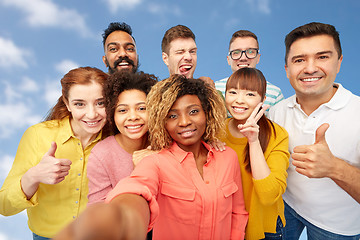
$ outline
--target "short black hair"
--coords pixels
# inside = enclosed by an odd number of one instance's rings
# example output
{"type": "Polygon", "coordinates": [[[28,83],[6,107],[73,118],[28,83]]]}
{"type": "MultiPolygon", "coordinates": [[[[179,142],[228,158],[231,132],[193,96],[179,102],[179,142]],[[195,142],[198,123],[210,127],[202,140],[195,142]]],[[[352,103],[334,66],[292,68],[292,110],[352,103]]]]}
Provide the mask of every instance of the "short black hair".
{"type": "Polygon", "coordinates": [[[132,30],[130,26],[124,22],[111,22],[108,26],[108,28],[104,30],[104,33],[102,34],[103,40],[103,46],[105,46],[105,43],[107,38],[112,32],[117,31],[122,31],[128,33],[133,39],[135,43],[135,39],[132,35],[132,30]]]}

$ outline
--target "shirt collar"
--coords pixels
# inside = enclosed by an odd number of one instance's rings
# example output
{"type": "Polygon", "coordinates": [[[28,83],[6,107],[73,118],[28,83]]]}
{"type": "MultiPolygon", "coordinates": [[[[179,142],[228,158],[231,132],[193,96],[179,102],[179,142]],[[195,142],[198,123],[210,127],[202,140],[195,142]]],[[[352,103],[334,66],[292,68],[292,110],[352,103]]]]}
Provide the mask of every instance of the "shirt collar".
{"type": "MultiPolygon", "coordinates": [[[[340,109],[346,106],[351,97],[352,93],[348,90],[343,87],[340,83],[334,83],[334,87],[338,88],[337,89],[336,93],[334,95],[330,100],[330,101],[321,105],[321,106],[325,106],[331,109],[336,110],[340,109]]],[[[301,109],[300,105],[297,103],[296,99],[296,95],[294,95],[290,97],[290,101],[288,103],[288,107],[292,108],[297,107],[300,109],[301,109]]]]}
{"type": "MultiPolygon", "coordinates": [[[[74,134],[71,127],[70,120],[69,116],[68,116],[60,120],[59,121],[59,128],[61,129],[58,136],[59,142],[61,142],[63,144],[72,138],[77,139],[74,134]]],[[[101,140],[102,138],[102,129],[99,134],[97,136],[92,142],[97,142],[101,140]]]]}
{"type": "MultiPolygon", "coordinates": [[[[193,154],[191,152],[187,152],[180,148],[174,140],[173,142],[170,148],[169,147],[169,152],[173,155],[175,159],[182,163],[189,154],[193,154]]],[[[204,146],[209,152],[208,151],[208,156],[212,156],[214,155],[213,150],[213,148],[209,145],[203,141],[202,142],[202,143],[204,146]]],[[[207,161],[209,162],[212,158],[210,158],[208,157],[207,161]]]]}

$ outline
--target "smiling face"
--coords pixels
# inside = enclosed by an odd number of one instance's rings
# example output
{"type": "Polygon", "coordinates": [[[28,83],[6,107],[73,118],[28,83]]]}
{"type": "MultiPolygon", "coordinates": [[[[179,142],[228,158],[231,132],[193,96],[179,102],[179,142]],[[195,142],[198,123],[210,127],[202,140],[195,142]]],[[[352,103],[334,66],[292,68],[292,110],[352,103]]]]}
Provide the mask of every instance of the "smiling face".
{"type": "Polygon", "coordinates": [[[103,60],[104,64],[108,67],[110,73],[114,73],[116,71],[129,71],[136,72],[138,65],[138,57],[134,40],[129,34],[123,31],[113,31],[107,38],[104,46],[105,56],[103,56],[103,60]]]}
{"type": "Polygon", "coordinates": [[[256,106],[262,101],[262,98],[260,94],[256,91],[235,88],[231,88],[226,91],[225,98],[226,108],[227,108],[229,112],[238,123],[244,124],[253,111],[256,106]]]}
{"type": "MultiPolygon", "coordinates": [[[[234,60],[228,55],[227,58],[228,63],[231,67],[232,71],[234,72],[239,69],[244,67],[248,67],[255,68],[256,66],[259,62],[260,58],[260,54],[258,54],[255,58],[251,59],[247,58],[244,52],[242,55],[240,59],[234,60]]],[[[258,45],[257,40],[252,37],[238,37],[230,44],[229,51],[230,52],[234,50],[240,50],[242,51],[253,48],[254,49],[259,49],[258,45]]]]}
{"type": "Polygon", "coordinates": [[[115,111],[114,115],[114,119],[116,126],[120,132],[119,137],[125,139],[131,139],[136,140],[145,137],[148,130],[148,114],[145,103],[146,99],[146,94],[141,91],[133,89],[124,91],[118,96],[118,100],[115,111]]]}
{"type": "Polygon", "coordinates": [[[169,112],[166,119],[165,128],[173,140],[177,143],[179,147],[185,151],[190,152],[196,147],[201,144],[202,136],[204,135],[206,126],[206,116],[199,99],[196,95],[184,95],[176,100],[169,112]]]}
{"type": "Polygon", "coordinates": [[[197,61],[197,47],[195,41],[191,38],[178,38],[170,42],[169,47],[169,53],[162,52],[162,57],[164,62],[167,66],[169,70],[170,75],[175,74],[179,74],[183,75],[188,78],[192,78],[196,67],[197,61]]]}
{"type": "Polygon", "coordinates": [[[72,116],[70,123],[74,133],[79,139],[91,137],[93,135],[97,135],[102,128],[105,124],[106,120],[106,114],[104,105],[105,101],[102,93],[103,87],[99,84],[95,82],[90,82],[92,83],[84,85],[82,84],[76,84],[70,87],[68,98],[68,101],[64,101],[68,109],[72,116]]]}
{"type": "Polygon", "coordinates": [[[333,38],[327,35],[318,35],[316,36],[308,37],[299,39],[292,43],[290,47],[285,69],[290,82],[296,93],[297,99],[300,105],[303,99],[313,99],[320,104],[327,102],[331,99],[334,93],[333,83],[334,83],[337,73],[339,72],[342,60],[342,55],[340,59],[336,50],[333,38]]]}

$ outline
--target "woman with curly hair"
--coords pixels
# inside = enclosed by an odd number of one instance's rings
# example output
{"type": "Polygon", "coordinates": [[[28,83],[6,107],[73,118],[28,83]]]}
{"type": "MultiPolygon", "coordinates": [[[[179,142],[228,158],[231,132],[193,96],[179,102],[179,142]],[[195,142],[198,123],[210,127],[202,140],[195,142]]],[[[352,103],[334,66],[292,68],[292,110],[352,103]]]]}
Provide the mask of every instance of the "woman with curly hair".
{"type": "Polygon", "coordinates": [[[222,152],[213,150],[205,141],[215,141],[223,134],[226,111],[221,97],[214,88],[197,79],[187,79],[180,75],[172,75],[171,77],[156,84],[150,92],[147,98],[147,103],[149,114],[149,127],[151,147],[159,152],[146,157],[136,167],[130,177],[125,178],[107,195],[106,204],[89,207],[85,213],[79,218],[77,223],[67,228],[57,239],[65,239],[69,236],[77,236],[81,239],[97,234],[98,239],[105,238],[144,239],[147,229],[153,229],[153,239],[243,239],[248,216],[244,205],[240,172],[237,156],[235,152],[229,148],[222,152]]]}
{"type": "Polygon", "coordinates": [[[158,81],[154,75],[146,74],[142,72],[133,73],[125,72],[117,72],[109,76],[109,77],[104,89],[104,93],[106,105],[107,120],[114,135],[108,137],[97,144],[92,150],[89,159],[87,169],[89,184],[88,204],[92,204],[96,202],[104,201],[108,192],[113,189],[118,182],[123,178],[129,176],[134,167],[132,155],[134,152],[145,148],[149,145],[148,136],[148,112],[146,108],[146,97],[153,85],[158,81]]]}

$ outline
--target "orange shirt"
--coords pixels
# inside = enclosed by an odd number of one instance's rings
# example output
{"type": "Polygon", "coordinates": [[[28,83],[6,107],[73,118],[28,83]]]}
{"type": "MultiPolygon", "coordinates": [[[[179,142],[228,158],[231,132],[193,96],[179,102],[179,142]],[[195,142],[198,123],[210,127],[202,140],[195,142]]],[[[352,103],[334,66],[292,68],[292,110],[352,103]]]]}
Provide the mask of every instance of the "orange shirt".
{"type": "Polygon", "coordinates": [[[130,176],[121,180],[107,196],[107,202],[122,193],[133,193],[141,195],[149,202],[151,217],[149,229],[153,228],[153,240],[172,239],[207,239],[243,239],[248,218],[248,214],[245,209],[242,189],[241,178],[237,155],[233,150],[227,147],[224,152],[213,151],[210,146],[203,142],[204,146],[209,150],[207,160],[203,168],[203,179],[197,169],[192,152],[185,152],[174,143],[169,149],[164,149],[158,153],[148,156],[141,161],[130,176]]]}

